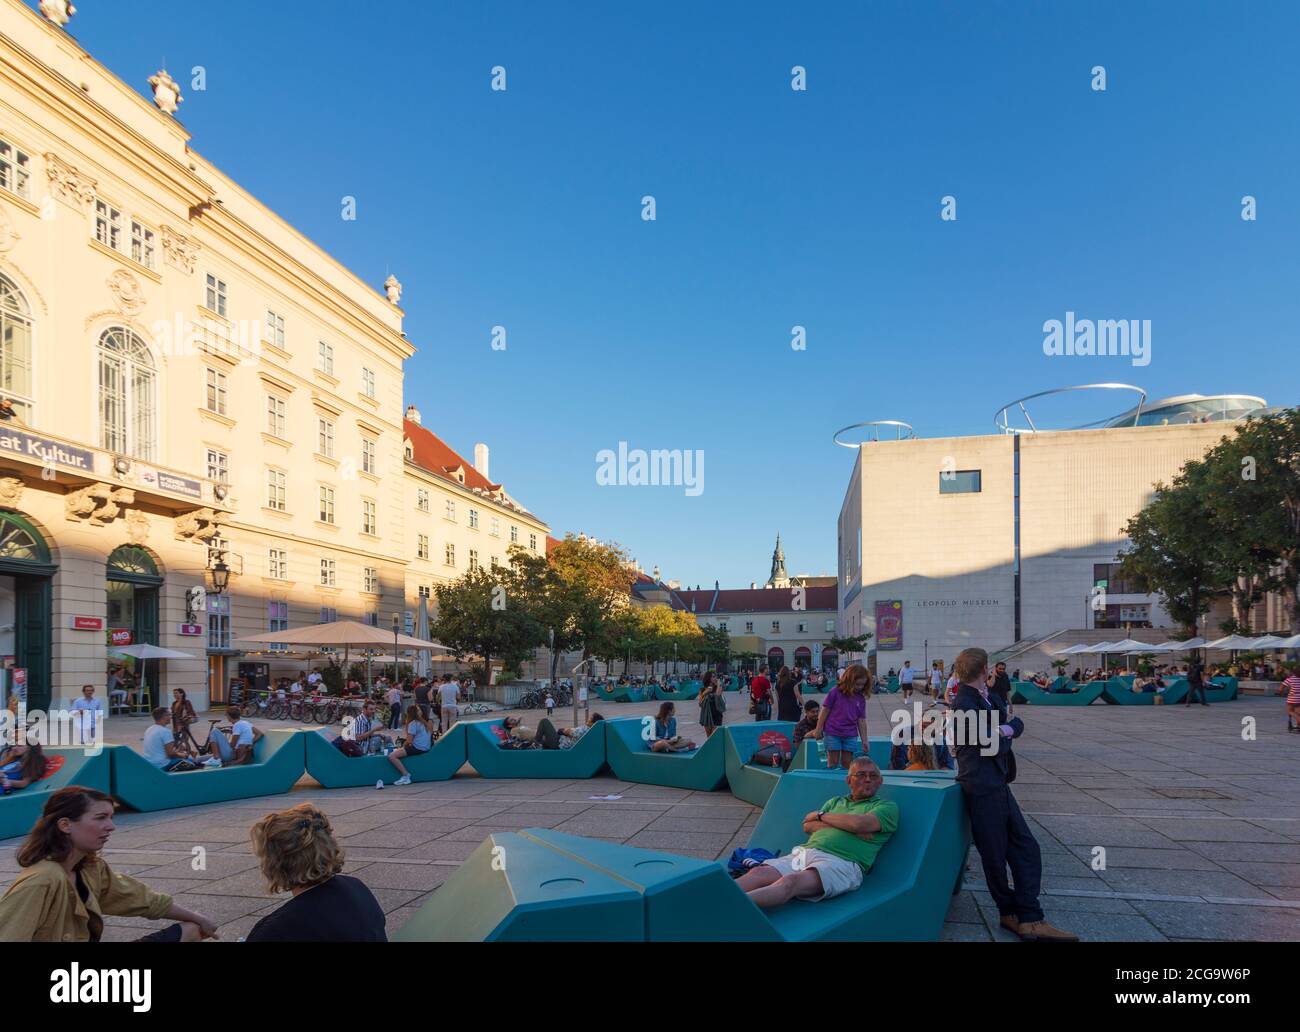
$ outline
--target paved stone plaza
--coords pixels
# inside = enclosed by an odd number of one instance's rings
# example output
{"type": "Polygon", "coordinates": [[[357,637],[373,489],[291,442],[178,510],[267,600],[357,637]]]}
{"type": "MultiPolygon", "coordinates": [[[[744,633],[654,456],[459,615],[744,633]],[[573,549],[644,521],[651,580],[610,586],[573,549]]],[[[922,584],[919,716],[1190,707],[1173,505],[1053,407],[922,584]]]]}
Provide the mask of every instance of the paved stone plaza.
{"type": "MultiPolygon", "coordinates": [[[[1027,732],[1016,744],[1020,773],[1014,789],[1044,851],[1044,904],[1048,919],[1091,940],[1297,940],[1300,932],[1300,735],[1288,735],[1282,699],[1253,697],[1211,707],[1019,707],[1027,732]],[[1257,741],[1242,740],[1242,721],[1257,718],[1257,741]],[[1096,846],[1105,848],[1105,869],[1091,867],[1096,846]]],[[[273,808],[311,801],[327,811],[348,852],[348,871],[366,880],[386,910],[391,934],[490,832],[542,827],[706,858],[723,858],[747,840],[760,812],[725,792],[703,793],[623,783],[609,776],[588,781],[487,781],[467,770],[451,782],[326,791],[305,777],[291,794],[149,814],[121,814],[106,856],[116,869],[134,874],[221,922],[223,939],[236,939],[280,901],[265,892],[247,841],[250,823],[273,808]],[[191,870],[194,846],[206,848],[206,871],[191,870]],[[620,794],[619,801],[592,801],[601,794],[620,794]]],[[[965,889],[953,899],[943,938],[955,940],[1012,940],[1000,930],[973,850],[965,889]]],[[[107,740],[137,746],[145,725],[141,719],[112,718],[107,740]]],[[[873,734],[884,734],[899,695],[873,698],[868,716],[873,734]]],[[[137,938],[149,922],[110,917],[106,939],[137,938]]],[[[7,882],[16,871],[14,838],[0,844],[0,873],[7,882]]],[[[602,705],[606,717],[650,714],[655,704],[602,705]]],[[[678,712],[683,735],[700,736],[693,704],[678,712]]],[[[729,720],[748,719],[733,695],[729,720]]],[[[572,709],[557,712],[558,723],[570,724],[572,709]]]]}

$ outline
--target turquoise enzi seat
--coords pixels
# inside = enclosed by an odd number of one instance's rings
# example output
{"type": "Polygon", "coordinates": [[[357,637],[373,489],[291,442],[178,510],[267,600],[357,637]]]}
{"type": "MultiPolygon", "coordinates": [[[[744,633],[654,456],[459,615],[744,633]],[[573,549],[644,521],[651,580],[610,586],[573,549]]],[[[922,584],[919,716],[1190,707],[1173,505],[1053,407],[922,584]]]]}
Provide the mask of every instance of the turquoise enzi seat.
{"type": "MultiPolygon", "coordinates": [[[[1114,705],[1154,705],[1157,692],[1132,692],[1131,684],[1115,676],[1104,683],[1102,698],[1104,702],[1114,705]]],[[[1187,691],[1187,680],[1181,677],[1170,680],[1165,691],[1160,694],[1163,705],[1171,705],[1182,701],[1187,691]]]]}
{"type": "MultiPolygon", "coordinates": [[[[1030,705],[1058,705],[1079,706],[1088,705],[1101,696],[1107,682],[1099,681],[1090,682],[1080,686],[1078,692],[1058,693],[1042,689],[1032,682],[1018,681],[1012,683],[1013,700],[1030,705]]],[[[1060,681],[1069,679],[1057,679],[1052,685],[1057,685],[1060,681]]]]}
{"type": "Polygon", "coordinates": [[[108,793],[111,787],[110,761],[107,746],[97,752],[80,747],[44,749],[46,757],[60,755],[65,759],[59,771],[23,789],[12,790],[8,795],[0,796],[0,838],[27,835],[42,814],[45,803],[53,792],[70,785],[77,785],[108,793]]]}
{"type": "Polygon", "coordinates": [[[695,743],[700,747],[690,752],[656,753],[650,751],[643,736],[647,721],[654,721],[648,716],[644,718],[622,718],[604,721],[607,760],[617,779],[636,783],[680,788],[698,791],[713,791],[726,784],[723,735],[719,733],[695,743]]]}
{"type": "MultiPolygon", "coordinates": [[[[379,755],[348,757],[331,744],[333,734],[328,738],[317,732],[308,732],[305,738],[305,771],[325,788],[374,786],[379,780],[389,784],[398,777],[396,769],[386,757],[379,755]]],[[[409,772],[414,782],[440,781],[449,779],[467,763],[465,721],[459,721],[438,739],[426,754],[404,759],[403,764],[409,772]]]]}
{"type": "MultiPolygon", "coordinates": [[[[728,785],[733,795],[756,806],[764,806],[783,773],[779,767],[761,767],[747,762],[758,748],[760,735],[766,731],[778,731],[793,741],[794,723],[783,721],[751,722],[725,725],[720,733],[725,735],[725,772],[728,785]]],[[[796,751],[789,770],[812,769],[825,765],[824,755],[815,741],[805,738],[796,751]]],[[[883,771],[888,769],[890,744],[888,738],[871,737],[868,741],[868,753],[883,771]]]]}
{"type": "Polygon", "coordinates": [[[587,732],[572,748],[555,750],[537,748],[522,750],[502,749],[498,738],[491,729],[501,724],[501,720],[463,721],[468,745],[467,761],[480,776],[493,779],[516,778],[549,778],[584,779],[594,777],[606,763],[605,735],[599,725],[587,732]]]}
{"type": "MultiPolygon", "coordinates": [[[[539,829],[492,834],[393,937],[397,941],[537,941],[541,940],[662,941],[932,941],[937,939],[966,861],[969,835],[960,788],[950,781],[925,780],[903,775],[887,775],[879,794],[900,804],[900,829],[882,850],[860,889],[828,901],[813,903],[797,901],[764,912],[748,900],[718,861],[705,861],[539,829]]],[[[785,853],[804,840],[802,816],[844,790],[838,772],[794,771],[779,781],[748,845],[785,853]]]]}
{"type": "Polygon", "coordinates": [[[157,768],[129,747],[113,746],[108,748],[111,767],[112,794],[125,805],[140,811],[155,811],[288,792],[305,772],[305,735],[316,735],[314,731],[290,730],[268,730],[254,747],[254,762],[240,766],[169,774],[157,768]]]}

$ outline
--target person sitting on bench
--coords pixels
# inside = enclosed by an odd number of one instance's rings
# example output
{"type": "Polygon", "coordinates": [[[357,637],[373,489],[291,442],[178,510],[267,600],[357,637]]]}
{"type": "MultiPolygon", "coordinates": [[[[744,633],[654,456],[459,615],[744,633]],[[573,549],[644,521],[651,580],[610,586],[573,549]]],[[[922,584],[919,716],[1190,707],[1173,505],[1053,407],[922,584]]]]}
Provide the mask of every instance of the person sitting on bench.
{"type": "Polygon", "coordinates": [[[810,699],[804,702],[802,717],[796,725],[793,734],[793,746],[797,749],[799,745],[817,726],[820,710],[820,702],[810,699]]]}
{"type": "Polygon", "coordinates": [[[242,717],[239,707],[230,706],[226,711],[226,716],[232,723],[228,737],[218,728],[213,729],[209,742],[209,751],[216,749],[214,754],[222,766],[234,766],[252,763],[255,743],[263,737],[263,733],[242,717]]]}
{"type": "MultiPolygon", "coordinates": [[[[531,743],[531,747],[538,747],[549,750],[558,750],[560,746],[560,733],[550,719],[542,718],[535,729],[523,724],[521,718],[508,716],[503,722],[503,726],[509,738],[517,742],[531,743]]],[[[507,742],[503,741],[501,747],[507,747],[507,742]]]]}
{"type": "Polygon", "coordinates": [[[694,748],[694,743],[683,741],[678,734],[675,716],[675,704],[665,700],[653,722],[652,737],[645,743],[651,751],[660,753],[667,752],[686,751],[694,748]]]}
{"type": "Polygon", "coordinates": [[[559,729],[560,739],[560,749],[572,748],[595,724],[605,719],[600,713],[592,713],[588,718],[586,724],[580,727],[564,728],[559,729]]]}
{"type": "Polygon", "coordinates": [[[411,784],[412,780],[410,773],[401,761],[406,758],[421,755],[429,751],[433,744],[433,732],[429,718],[423,714],[417,703],[408,707],[406,714],[406,736],[402,746],[387,755],[390,763],[398,770],[400,777],[393,782],[394,786],[403,786],[411,784]]]}
{"type": "Polygon", "coordinates": [[[45,776],[46,762],[41,744],[33,742],[15,742],[0,752],[0,790],[6,796],[12,791],[26,788],[34,781],[39,780],[45,776]]]}
{"type": "Polygon", "coordinates": [[[768,860],[745,873],[737,882],[755,904],[764,909],[796,900],[820,901],[858,889],[879,853],[899,827],[899,807],[892,801],[875,798],[884,778],[873,760],[861,755],[853,759],[846,773],[850,794],[828,799],[819,810],[806,814],[801,828],[809,837],[803,845],[794,847],[790,855],[768,860]]]}
{"type": "Polygon", "coordinates": [[[153,724],[144,732],[142,754],[147,761],[164,772],[178,772],[195,770],[198,766],[190,750],[177,744],[171,729],[171,710],[166,707],[157,707],[152,712],[153,724]]]}

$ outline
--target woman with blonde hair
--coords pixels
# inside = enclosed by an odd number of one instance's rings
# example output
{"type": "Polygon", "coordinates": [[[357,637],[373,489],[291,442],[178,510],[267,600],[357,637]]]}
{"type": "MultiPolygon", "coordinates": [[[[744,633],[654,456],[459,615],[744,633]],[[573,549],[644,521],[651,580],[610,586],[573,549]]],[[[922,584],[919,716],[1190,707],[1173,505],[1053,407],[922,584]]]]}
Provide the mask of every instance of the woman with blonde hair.
{"type": "Polygon", "coordinates": [[[279,942],[387,942],[384,912],[371,891],[359,879],[341,874],[346,859],[325,813],[307,803],[265,816],[253,825],[251,835],[254,852],[271,893],[291,892],[292,898],[275,911],[259,920],[246,937],[246,941],[279,942]]]}
{"type": "Polygon", "coordinates": [[[388,759],[401,775],[393,784],[397,786],[409,785],[412,781],[411,775],[401,761],[406,758],[424,754],[432,748],[433,740],[433,732],[430,718],[423,713],[418,705],[414,704],[408,707],[406,714],[406,736],[401,747],[390,753],[388,759]]]}
{"type": "Polygon", "coordinates": [[[859,662],[848,666],[828,695],[820,711],[817,726],[811,737],[825,742],[828,768],[849,767],[854,756],[863,750],[868,736],[866,705],[871,693],[871,675],[867,668],[859,662]]]}

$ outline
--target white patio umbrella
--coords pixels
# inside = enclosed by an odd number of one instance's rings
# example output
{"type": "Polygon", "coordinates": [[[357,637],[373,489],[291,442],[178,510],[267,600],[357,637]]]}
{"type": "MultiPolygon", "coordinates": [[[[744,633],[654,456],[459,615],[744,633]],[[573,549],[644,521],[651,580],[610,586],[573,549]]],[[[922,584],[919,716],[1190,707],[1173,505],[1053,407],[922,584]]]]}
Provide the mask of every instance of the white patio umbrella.
{"type": "Polygon", "coordinates": [[[1203,647],[1207,649],[1217,649],[1234,651],[1252,648],[1255,639],[1239,635],[1231,635],[1206,643],[1203,647]]]}
{"type": "Polygon", "coordinates": [[[1155,647],[1153,651],[1165,653],[1170,653],[1195,649],[1204,647],[1205,643],[1204,639],[1200,637],[1194,637],[1181,641],[1174,640],[1155,647]]]}
{"type": "Polygon", "coordinates": [[[144,698],[148,698],[147,669],[142,662],[148,660],[186,659],[197,658],[191,653],[169,649],[146,643],[142,643],[112,648],[114,654],[129,656],[141,660],[140,673],[141,677],[140,686],[144,698]]]}
{"type": "Polygon", "coordinates": [[[1281,639],[1272,645],[1267,648],[1279,650],[1296,648],[1300,648],[1300,634],[1291,637],[1281,639]]]}
{"type": "Polygon", "coordinates": [[[1287,640],[1282,637],[1274,635],[1264,635],[1254,639],[1249,647],[1254,650],[1266,650],[1281,647],[1279,643],[1287,640]]]}
{"type": "MultiPolygon", "coordinates": [[[[416,629],[416,637],[425,640],[429,638],[429,624],[428,597],[421,595],[419,602],[416,629]]],[[[427,651],[422,651],[417,654],[416,661],[413,671],[416,676],[427,678],[431,677],[432,673],[431,653],[427,651]]]]}

